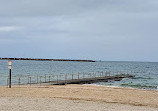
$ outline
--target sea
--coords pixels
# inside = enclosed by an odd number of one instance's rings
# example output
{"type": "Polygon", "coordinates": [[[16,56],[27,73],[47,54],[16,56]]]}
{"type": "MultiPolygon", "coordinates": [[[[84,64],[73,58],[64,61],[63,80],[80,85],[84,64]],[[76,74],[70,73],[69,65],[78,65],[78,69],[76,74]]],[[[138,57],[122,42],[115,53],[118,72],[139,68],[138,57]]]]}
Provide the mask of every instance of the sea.
{"type": "MultiPolygon", "coordinates": [[[[32,76],[36,77],[38,74],[38,76],[55,75],[62,74],[60,75],[71,74],[78,75],[76,74],[96,73],[103,72],[103,73],[107,72],[111,72],[111,74],[115,74],[126,73],[130,74],[135,75],[135,78],[131,79],[127,79],[127,78],[120,81],[115,81],[101,82],[91,84],[93,85],[99,85],[111,87],[119,87],[134,88],[141,89],[154,90],[158,90],[158,62],[124,62],[106,61],[88,62],[84,62],[64,61],[33,61],[17,60],[13,60],[12,63],[12,84],[16,83],[17,82],[19,77],[25,77],[32,76]]],[[[7,85],[8,78],[9,72],[8,65],[8,61],[6,60],[0,60],[0,86],[4,86],[7,85]]],[[[27,82],[27,79],[23,80],[27,82]]]]}

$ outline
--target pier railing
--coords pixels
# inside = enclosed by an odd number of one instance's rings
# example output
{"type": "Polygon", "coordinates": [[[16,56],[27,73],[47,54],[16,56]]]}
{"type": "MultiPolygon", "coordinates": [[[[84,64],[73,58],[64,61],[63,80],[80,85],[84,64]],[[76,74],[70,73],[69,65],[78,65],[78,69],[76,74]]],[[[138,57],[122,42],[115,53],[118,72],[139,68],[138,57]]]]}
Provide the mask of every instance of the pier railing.
{"type": "MultiPolygon", "coordinates": [[[[131,72],[88,72],[90,73],[85,73],[69,74],[54,74],[36,75],[30,75],[12,76],[12,85],[16,86],[27,85],[31,86],[34,85],[42,86],[45,85],[56,85],[73,84],[86,84],[98,82],[108,82],[110,80],[117,80],[117,81],[122,79],[123,78],[132,78],[134,77],[131,72]]],[[[7,78],[7,87],[9,82],[7,78]]]]}

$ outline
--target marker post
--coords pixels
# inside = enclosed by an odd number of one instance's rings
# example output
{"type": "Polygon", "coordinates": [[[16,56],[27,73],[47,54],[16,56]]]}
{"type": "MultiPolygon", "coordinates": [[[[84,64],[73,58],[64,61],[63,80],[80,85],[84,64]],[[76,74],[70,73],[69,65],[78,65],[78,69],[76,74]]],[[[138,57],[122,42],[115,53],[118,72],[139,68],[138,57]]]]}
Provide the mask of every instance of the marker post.
{"type": "Polygon", "coordinates": [[[12,61],[9,60],[8,63],[9,75],[9,88],[11,88],[11,71],[12,65],[12,61]]]}

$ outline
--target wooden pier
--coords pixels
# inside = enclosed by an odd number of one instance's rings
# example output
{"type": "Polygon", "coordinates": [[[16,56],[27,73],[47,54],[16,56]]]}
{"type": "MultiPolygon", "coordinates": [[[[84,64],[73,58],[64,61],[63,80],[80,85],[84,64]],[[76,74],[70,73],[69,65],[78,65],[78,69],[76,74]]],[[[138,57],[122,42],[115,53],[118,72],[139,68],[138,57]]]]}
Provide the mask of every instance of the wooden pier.
{"type": "Polygon", "coordinates": [[[51,85],[58,85],[73,84],[90,84],[100,82],[107,82],[111,80],[115,81],[119,81],[123,79],[124,78],[131,78],[131,79],[135,77],[133,75],[125,74],[127,75],[123,74],[122,74],[120,75],[110,76],[96,77],[89,78],[75,79],[63,80],[59,80],[54,82],[50,82],[51,85]]]}
{"type": "MultiPolygon", "coordinates": [[[[100,82],[118,81],[120,81],[124,78],[128,78],[132,79],[136,77],[133,74],[132,76],[132,72],[130,73],[126,72],[128,73],[118,72],[114,73],[110,72],[89,72],[91,73],[86,73],[68,74],[58,74],[60,75],[55,74],[51,75],[47,74],[43,75],[26,75],[12,76],[12,85],[18,85],[20,87],[22,85],[26,85],[33,86],[31,85],[40,86],[54,85],[58,85],[75,84],[90,84],[100,82]]],[[[7,85],[8,87],[8,82],[7,85]]]]}
{"type": "Polygon", "coordinates": [[[22,80],[22,78],[17,78],[16,81],[18,81],[18,84],[16,82],[16,85],[26,85],[27,84],[31,86],[32,85],[38,85],[42,86],[49,85],[58,85],[75,84],[90,84],[100,82],[117,81],[119,81],[123,79],[124,78],[129,78],[131,79],[135,77],[134,75],[126,73],[127,74],[123,73],[122,73],[114,75],[110,72],[101,72],[97,73],[84,73],[72,74],[56,75],[48,75],[38,76],[40,75],[34,76],[29,76],[24,79],[23,77],[23,80],[25,80],[25,83],[22,83],[24,82],[19,80],[22,80]]]}

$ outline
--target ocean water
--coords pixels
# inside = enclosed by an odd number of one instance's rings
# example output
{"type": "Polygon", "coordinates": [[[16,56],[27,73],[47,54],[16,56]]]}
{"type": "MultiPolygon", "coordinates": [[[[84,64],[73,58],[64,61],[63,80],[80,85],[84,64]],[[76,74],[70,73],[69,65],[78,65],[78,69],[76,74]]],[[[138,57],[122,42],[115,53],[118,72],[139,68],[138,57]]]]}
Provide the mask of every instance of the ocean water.
{"type": "MultiPolygon", "coordinates": [[[[122,72],[128,73],[132,73],[136,77],[133,79],[124,79],[120,81],[116,81],[102,82],[96,83],[94,84],[108,86],[125,87],[134,88],[145,89],[158,90],[158,63],[156,62],[105,62],[101,61],[95,62],[75,62],[63,61],[65,62],[59,61],[12,61],[12,78],[13,83],[18,81],[13,78],[20,77],[24,77],[30,75],[35,75],[33,76],[40,75],[54,75],[63,74],[61,75],[68,74],[76,74],[81,73],[100,72],[112,72],[115,74],[122,72]]],[[[0,85],[2,86],[7,85],[7,80],[9,71],[8,70],[8,61],[6,60],[0,60],[0,85]]]]}

